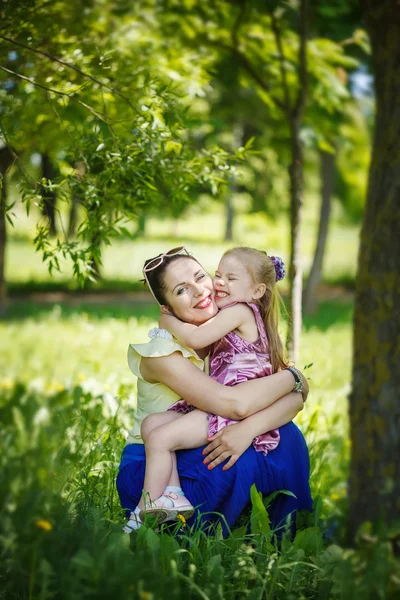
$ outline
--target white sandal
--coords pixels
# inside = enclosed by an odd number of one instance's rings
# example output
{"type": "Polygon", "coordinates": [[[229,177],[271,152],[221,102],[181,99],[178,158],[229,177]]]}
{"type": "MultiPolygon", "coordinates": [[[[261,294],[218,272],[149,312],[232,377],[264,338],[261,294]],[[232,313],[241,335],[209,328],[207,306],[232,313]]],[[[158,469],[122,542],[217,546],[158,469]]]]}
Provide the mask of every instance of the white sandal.
{"type": "Polygon", "coordinates": [[[144,523],[146,516],[152,516],[156,518],[158,523],[163,523],[169,521],[175,521],[179,519],[179,515],[183,516],[186,520],[193,516],[194,512],[194,508],[186,497],[182,495],[169,492],[161,496],[145,508],[140,511],[139,516],[140,520],[144,523]]]}

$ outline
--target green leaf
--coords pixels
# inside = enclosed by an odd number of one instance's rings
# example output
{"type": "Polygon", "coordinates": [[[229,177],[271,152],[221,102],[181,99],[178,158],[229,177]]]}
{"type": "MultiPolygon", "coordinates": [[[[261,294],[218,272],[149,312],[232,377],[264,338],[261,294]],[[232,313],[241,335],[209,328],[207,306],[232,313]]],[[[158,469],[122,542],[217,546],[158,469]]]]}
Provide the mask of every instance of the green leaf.
{"type": "Polygon", "coordinates": [[[255,484],[252,484],[250,491],[250,495],[252,507],[251,514],[251,530],[253,534],[260,533],[265,533],[265,534],[270,532],[270,521],[268,513],[266,507],[264,506],[262,494],[257,491],[255,484]]]}
{"type": "Polygon", "coordinates": [[[182,148],[182,144],[173,140],[168,140],[165,145],[165,149],[167,153],[173,152],[177,155],[181,154],[182,148]]]}
{"type": "Polygon", "coordinates": [[[289,496],[296,498],[295,494],[292,492],[288,490],[276,490],[269,495],[265,498],[263,499],[263,503],[266,508],[268,508],[268,507],[279,494],[281,494],[289,496]]]}
{"type": "Polygon", "coordinates": [[[311,527],[304,530],[297,532],[293,545],[295,549],[301,549],[305,552],[306,557],[317,556],[322,552],[323,546],[323,542],[322,533],[319,527],[311,527]]]}

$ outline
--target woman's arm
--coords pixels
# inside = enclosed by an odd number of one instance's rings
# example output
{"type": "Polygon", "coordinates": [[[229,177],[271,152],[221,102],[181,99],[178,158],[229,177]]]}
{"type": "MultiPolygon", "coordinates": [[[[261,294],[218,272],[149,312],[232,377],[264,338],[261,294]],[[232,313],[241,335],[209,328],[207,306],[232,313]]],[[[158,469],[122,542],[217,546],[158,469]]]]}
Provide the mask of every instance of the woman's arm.
{"type": "Polygon", "coordinates": [[[159,324],[161,328],[166,329],[184,345],[194,349],[203,348],[217,341],[233,330],[237,329],[253,315],[248,306],[241,303],[220,311],[217,315],[201,325],[198,326],[183,322],[171,315],[167,314],[162,314],[159,319],[159,324]]]}
{"type": "Polygon", "coordinates": [[[185,358],[178,351],[168,356],[145,358],[141,359],[140,368],[142,378],[151,383],[163,383],[181,397],[196,407],[206,412],[211,412],[232,419],[241,420],[269,406],[285,395],[293,391],[294,379],[290,371],[284,370],[270,376],[246,382],[230,387],[219,384],[185,358]]]}
{"type": "Polygon", "coordinates": [[[280,427],[290,422],[303,408],[303,400],[301,394],[294,392],[281,398],[267,408],[245,419],[238,423],[227,426],[220,431],[211,438],[211,443],[207,445],[203,452],[207,457],[204,461],[205,464],[209,464],[209,469],[218,465],[228,458],[230,459],[223,468],[225,470],[229,469],[247,449],[251,444],[254,438],[263,433],[280,427]]]}

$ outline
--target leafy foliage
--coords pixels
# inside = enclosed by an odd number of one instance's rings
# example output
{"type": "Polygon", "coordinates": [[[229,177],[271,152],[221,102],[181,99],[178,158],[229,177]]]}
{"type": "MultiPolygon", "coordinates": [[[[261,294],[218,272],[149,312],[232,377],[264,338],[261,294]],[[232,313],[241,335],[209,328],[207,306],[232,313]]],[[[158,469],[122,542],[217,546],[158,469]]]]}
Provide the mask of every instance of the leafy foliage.
{"type": "Polygon", "coordinates": [[[84,211],[77,240],[70,240],[64,235],[54,243],[50,240],[47,223],[39,223],[36,245],[51,269],[59,269],[59,256],[69,256],[74,263],[76,276],[82,280],[92,275],[92,260],[100,264],[102,244],[109,244],[112,237],[124,232],[126,223],[153,207],[177,215],[191,200],[190,191],[194,185],[203,186],[216,194],[224,181],[233,155],[217,147],[197,151],[186,135],[190,119],[188,111],[191,100],[203,92],[208,80],[201,56],[170,45],[160,36],[159,24],[148,11],[133,7],[120,13],[117,20],[113,3],[88,4],[82,7],[81,2],[49,3],[40,0],[28,4],[32,9],[16,17],[6,10],[0,49],[4,65],[0,90],[1,135],[4,142],[13,147],[18,157],[25,152],[49,153],[60,166],[59,179],[37,181],[25,168],[21,157],[16,161],[21,176],[22,198],[28,212],[32,203],[44,209],[43,190],[56,190],[62,200],[69,201],[74,194],[84,211]]]}
{"type": "Polygon", "coordinates": [[[0,347],[0,366],[8,375],[0,380],[0,415],[2,426],[0,441],[1,520],[0,527],[0,574],[2,598],[61,598],[70,599],[87,595],[97,598],[227,598],[324,598],[329,599],[395,597],[399,590],[398,563],[393,550],[397,532],[362,530],[356,548],[346,549],[339,534],[345,515],[346,497],[340,486],[345,478],[347,456],[335,439],[347,437],[344,406],[346,371],[349,360],[344,348],[349,347],[350,315],[338,304],[334,326],[324,323],[332,308],[309,323],[304,342],[307,348],[319,348],[323,357],[336,355],[334,362],[316,360],[311,375],[315,389],[299,422],[307,438],[311,453],[314,514],[306,517],[293,541],[289,532],[278,545],[269,524],[268,506],[275,496],[261,499],[255,487],[251,490],[252,508],[229,537],[223,539],[219,530],[164,528],[158,533],[146,527],[130,537],[122,533],[123,516],[114,486],[125,429],[131,425],[135,385],[121,361],[128,340],[142,340],[153,321],[144,309],[124,309],[108,305],[97,311],[67,310],[61,307],[22,318],[26,311],[0,324],[0,334],[5,344],[0,347]]]}

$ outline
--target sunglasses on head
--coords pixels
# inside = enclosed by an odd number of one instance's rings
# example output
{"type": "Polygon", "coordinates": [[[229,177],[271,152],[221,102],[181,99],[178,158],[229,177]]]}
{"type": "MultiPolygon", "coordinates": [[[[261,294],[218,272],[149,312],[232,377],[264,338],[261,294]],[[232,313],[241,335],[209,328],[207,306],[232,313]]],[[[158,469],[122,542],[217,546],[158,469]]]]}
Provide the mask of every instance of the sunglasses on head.
{"type": "Polygon", "coordinates": [[[184,246],[180,246],[172,249],[165,253],[163,253],[152,259],[147,262],[143,268],[143,274],[150,271],[155,269],[161,265],[166,257],[171,257],[180,254],[189,255],[189,253],[184,246]]]}
{"type": "Polygon", "coordinates": [[[154,258],[149,260],[145,265],[142,270],[145,280],[150,291],[157,303],[159,303],[152,289],[148,278],[147,273],[159,267],[163,263],[165,258],[171,257],[177,255],[189,256],[190,255],[184,246],[179,246],[159,255],[154,258]]]}

